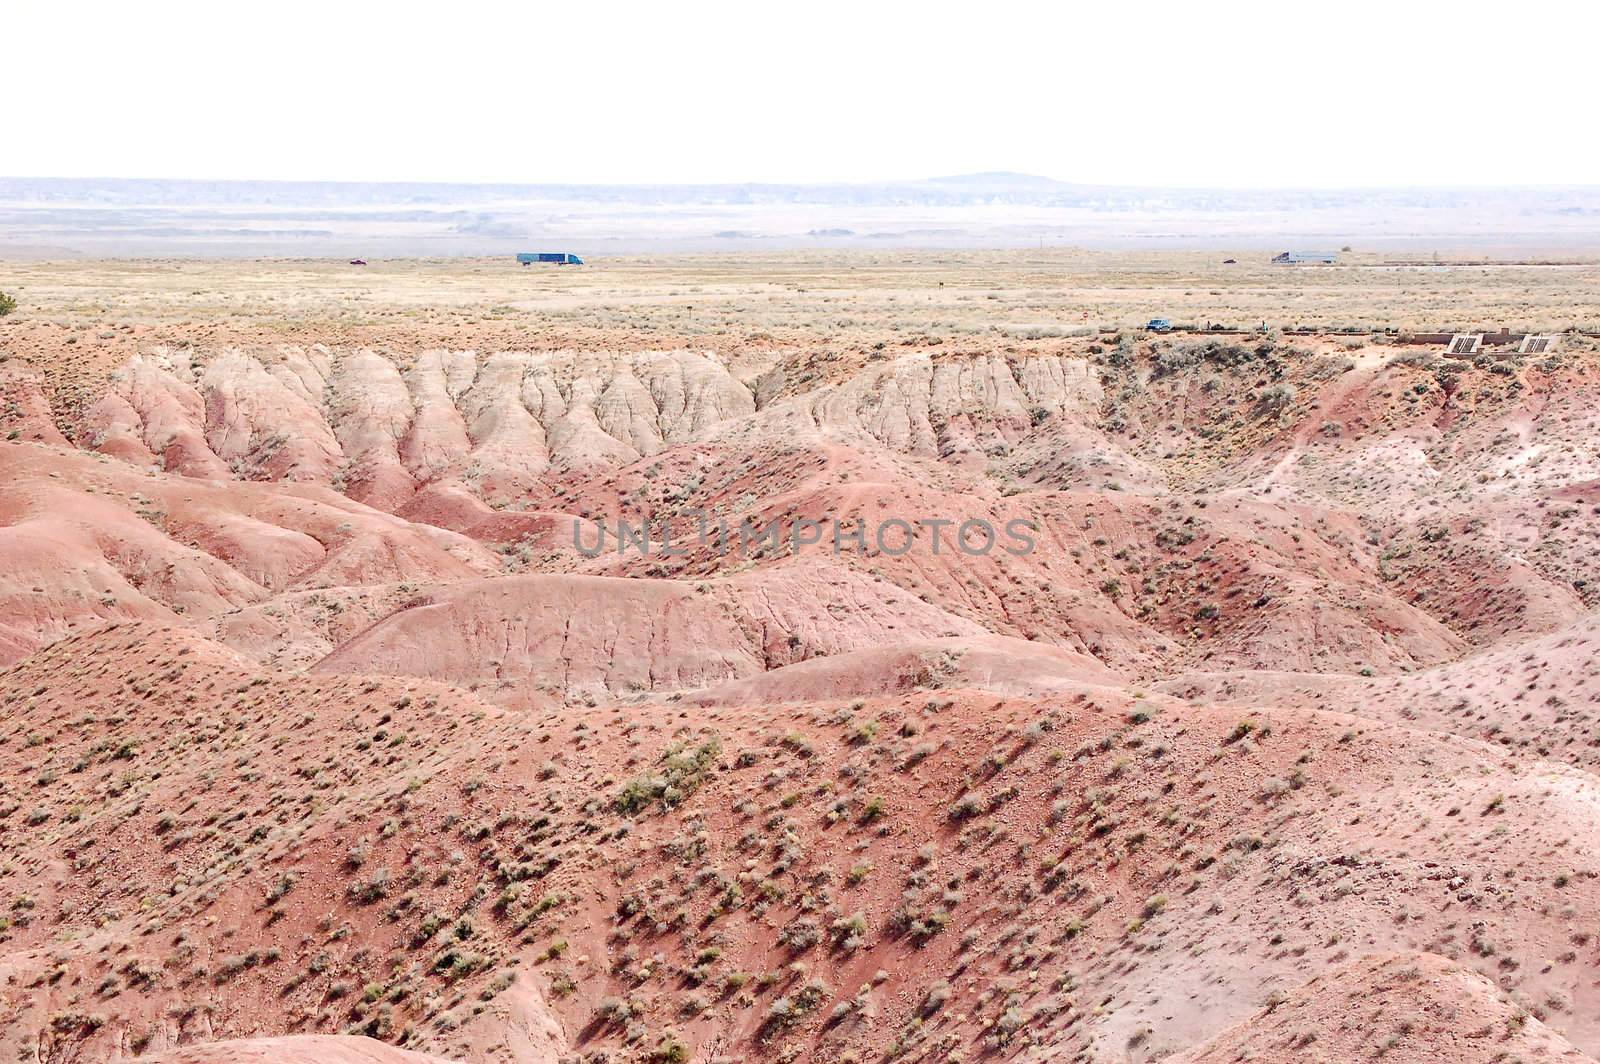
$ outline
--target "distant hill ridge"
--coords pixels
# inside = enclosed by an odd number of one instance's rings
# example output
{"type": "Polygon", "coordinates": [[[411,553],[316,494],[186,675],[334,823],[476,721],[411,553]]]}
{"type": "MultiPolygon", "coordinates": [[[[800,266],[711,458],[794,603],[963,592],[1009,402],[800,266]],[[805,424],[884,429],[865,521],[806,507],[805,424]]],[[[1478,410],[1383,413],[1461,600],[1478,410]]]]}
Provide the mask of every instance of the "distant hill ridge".
{"type": "Polygon", "coordinates": [[[1267,189],[1204,189],[1078,184],[1037,175],[997,171],[919,179],[870,182],[794,183],[737,182],[690,184],[466,183],[218,180],[171,178],[52,178],[0,177],[0,202],[15,204],[133,206],[260,205],[350,207],[405,204],[447,206],[544,200],[659,204],[787,204],[913,206],[969,206],[989,203],[1047,207],[1105,207],[1249,210],[1320,209],[1375,205],[1456,208],[1518,205],[1525,209],[1577,212],[1600,210],[1600,186],[1523,188],[1267,189]]]}

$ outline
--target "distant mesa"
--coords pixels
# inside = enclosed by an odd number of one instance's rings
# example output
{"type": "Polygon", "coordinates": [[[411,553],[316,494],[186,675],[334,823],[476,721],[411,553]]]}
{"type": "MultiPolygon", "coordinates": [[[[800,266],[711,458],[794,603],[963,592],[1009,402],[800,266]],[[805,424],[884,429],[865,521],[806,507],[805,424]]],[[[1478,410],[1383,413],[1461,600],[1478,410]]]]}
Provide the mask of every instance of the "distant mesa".
{"type": "Polygon", "coordinates": [[[385,262],[415,256],[479,256],[511,253],[535,241],[559,241],[629,253],[708,249],[757,240],[762,248],[814,247],[828,240],[998,249],[1037,246],[1044,232],[1057,244],[1088,247],[1157,246],[1264,248],[1322,243],[1330,232],[1366,239],[1387,232],[1388,219],[1404,213],[1408,231],[1395,248],[1432,248],[1468,231],[1486,247],[1521,247],[1527,232],[1548,232],[1560,247],[1591,246],[1598,232],[1593,189],[1572,187],[1335,189],[1185,188],[1081,183],[1007,171],[875,181],[600,184],[540,184],[0,178],[0,243],[9,255],[164,255],[247,258],[259,255],[313,255],[336,259],[354,241],[385,262]],[[942,232],[927,235],[914,229],[937,226],[942,232]]]}

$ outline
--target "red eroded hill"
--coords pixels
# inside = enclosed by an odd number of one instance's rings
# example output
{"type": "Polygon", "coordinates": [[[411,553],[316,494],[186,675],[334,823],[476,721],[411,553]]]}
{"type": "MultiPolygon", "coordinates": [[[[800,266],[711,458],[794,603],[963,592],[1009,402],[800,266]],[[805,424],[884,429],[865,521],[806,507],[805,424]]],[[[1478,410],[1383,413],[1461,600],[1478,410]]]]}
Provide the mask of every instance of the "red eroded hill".
{"type": "Polygon", "coordinates": [[[838,1062],[1590,1059],[1600,1052],[1595,664],[1596,355],[1448,359],[1340,338],[1179,338],[1125,335],[1063,339],[1045,351],[760,352],[387,350],[332,344],[143,346],[95,392],[54,410],[38,368],[0,362],[0,1054],[19,1060],[648,1062],[752,1060],[838,1062]],[[1027,527],[1028,550],[964,550],[955,529],[1027,527]],[[672,528],[681,550],[644,550],[618,524],[672,528]],[[682,537],[703,516],[735,530],[736,543],[682,537]]]}
{"type": "Polygon", "coordinates": [[[7,1029],[55,1045],[136,1041],[147,1048],[323,1024],[452,1057],[512,1044],[519,1054],[673,1039],[702,1049],[743,1044],[827,1055],[1041,1046],[1082,1054],[1128,1043],[1169,1050],[1197,1043],[1331,963],[1393,949],[1437,952],[1489,973],[1580,1046],[1595,1038],[1583,970],[1595,947],[1571,918],[1594,903],[1593,783],[1577,775],[1507,765],[1489,749],[1339,715],[1263,710],[1244,717],[1101,687],[1034,701],[961,691],[841,702],[510,714],[424,682],[337,677],[274,678],[181,630],[125,627],[61,643],[5,672],[3,770],[32,791],[7,811],[6,946],[17,987],[7,1029]]]}
{"type": "Polygon", "coordinates": [[[287,1037],[233,1040],[189,1045],[151,1058],[159,1064],[445,1064],[444,1058],[398,1049],[364,1037],[307,1035],[287,1037]]]}
{"type": "Polygon", "coordinates": [[[1166,1058],[1176,1064],[1217,1064],[1245,1060],[1265,1062],[1340,1062],[1373,1057],[1389,1061],[1432,1062],[1551,1061],[1586,1064],[1596,1058],[1581,1052],[1501,994],[1491,981],[1431,954],[1377,954],[1317,977],[1267,1006],[1261,1013],[1198,1047],[1166,1058]]]}

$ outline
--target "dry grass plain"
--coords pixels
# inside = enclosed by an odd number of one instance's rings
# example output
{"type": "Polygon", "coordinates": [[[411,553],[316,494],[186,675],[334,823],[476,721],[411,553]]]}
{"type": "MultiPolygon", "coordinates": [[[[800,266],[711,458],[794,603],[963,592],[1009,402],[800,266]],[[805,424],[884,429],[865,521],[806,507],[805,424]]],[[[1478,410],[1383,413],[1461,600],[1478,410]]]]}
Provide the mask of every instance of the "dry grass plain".
{"type": "MultiPolygon", "coordinates": [[[[1600,256],[1561,259],[1583,265],[1449,267],[1421,254],[1346,254],[1336,267],[1272,267],[1261,250],[1139,253],[1043,249],[1038,251],[828,252],[597,259],[581,268],[518,267],[507,258],[374,261],[364,268],[328,260],[106,260],[9,263],[0,275],[0,287],[20,299],[20,312],[0,326],[0,340],[16,352],[73,347],[72,358],[47,359],[52,385],[92,391],[100,376],[142,344],[316,343],[373,346],[404,354],[441,346],[504,348],[714,347],[729,359],[794,347],[819,356],[938,345],[973,351],[1050,349],[1052,339],[1138,325],[1158,315],[1179,323],[1373,330],[1600,330],[1600,256]]],[[[1444,257],[1479,258],[1470,249],[1444,257]]]]}
{"type": "Polygon", "coordinates": [[[1410,266],[1387,266],[1396,256],[1348,254],[1334,267],[1272,267],[1262,251],[1146,253],[1043,250],[991,252],[833,252],[598,259],[581,268],[519,268],[507,259],[398,260],[358,267],[325,260],[143,260],[20,262],[6,266],[3,283],[21,297],[26,317],[83,328],[193,324],[292,331],[313,323],[369,330],[478,326],[523,328],[582,337],[597,329],[620,328],[671,338],[718,337],[718,343],[757,342],[775,330],[855,338],[864,331],[963,338],[1088,324],[1101,329],[1135,325],[1156,314],[1181,322],[1407,329],[1504,325],[1511,328],[1600,328],[1600,257],[1564,266],[1441,266],[1418,254],[1410,266]]]}

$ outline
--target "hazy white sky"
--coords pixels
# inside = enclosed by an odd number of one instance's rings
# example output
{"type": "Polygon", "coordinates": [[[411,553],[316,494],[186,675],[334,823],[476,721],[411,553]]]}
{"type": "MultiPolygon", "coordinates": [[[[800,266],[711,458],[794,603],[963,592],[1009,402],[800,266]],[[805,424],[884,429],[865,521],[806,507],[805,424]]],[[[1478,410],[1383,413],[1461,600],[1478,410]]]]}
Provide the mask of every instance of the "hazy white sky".
{"type": "Polygon", "coordinates": [[[1600,140],[1594,134],[1596,3],[1529,0],[1491,5],[1375,2],[1006,3],[743,2],[383,3],[102,2],[10,0],[0,7],[0,175],[563,182],[855,181],[1009,169],[1083,182],[1221,186],[1600,183],[1600,140]]]}

